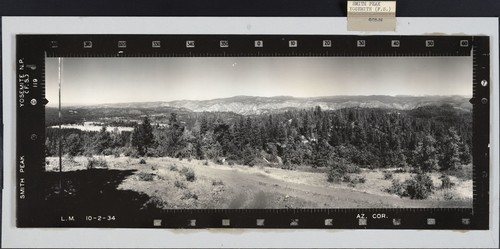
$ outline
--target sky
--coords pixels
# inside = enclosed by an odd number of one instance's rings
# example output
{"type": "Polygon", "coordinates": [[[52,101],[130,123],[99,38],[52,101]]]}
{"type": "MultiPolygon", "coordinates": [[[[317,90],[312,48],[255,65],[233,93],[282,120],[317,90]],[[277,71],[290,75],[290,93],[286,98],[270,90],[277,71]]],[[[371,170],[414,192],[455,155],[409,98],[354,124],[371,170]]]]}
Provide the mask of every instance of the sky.
{"type": "MultiPolygon", "coordinates": [[[[186,100],[203,100],[230,97],[240,95],[269,97],[276,96],[312,97],[342,95],[459,95],[472,96],[472,57],[185,57],[139,58],[61,58],[61,88],[63,105],[88,105],[110,103],[186,100]]],[[[58,105],[58,58],[46,58],[46,97],[49,101],[49,106],[58,105]]]]}

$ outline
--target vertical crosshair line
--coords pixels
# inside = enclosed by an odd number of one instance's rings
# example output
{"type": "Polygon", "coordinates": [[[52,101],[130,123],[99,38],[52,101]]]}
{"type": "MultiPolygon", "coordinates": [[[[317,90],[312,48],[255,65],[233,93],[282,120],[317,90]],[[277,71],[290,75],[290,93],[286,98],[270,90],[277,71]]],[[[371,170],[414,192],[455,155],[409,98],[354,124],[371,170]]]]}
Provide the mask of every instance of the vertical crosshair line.
{"type": "Polygon", "coordinates": [[[59,158],[59,171],[60,175],[59,180],[59,192],[61,195],[62,191],[62,135],[61,131],[62,127],[62,123],[61,102],[61,84],[62,76],[61,78],[62,70],[62,60],[63,60],[60,56],[58,59],[58,99],[59,103],[58,104],[59,108],[58,112],[59,124],[59,146],[58,150],[59,158]]]}
{"type": "MultiPolygon", "coordinates": [[[[474,137],[476,137],[475,130],[474,126],[477,125],[477,118],[478,120],[477,113],[478,113],[476,104],[471,104],[473,105],[472,120],[472,145],[470,149],[472,152],[472,163],[473,167],[472,168],[473,190],[472,194],[473,194],[472,204],[471,215],[474,215],[477,201],[479,195],[477,191],[477,185],[478,173],[477,164],[474,164],[474,160],[478,161],[477,160],[474,154],[475,148],[474,137]]],[[[479,97],[476,92],[477,88],[477,47],[476,43],[474,43],[474,37],[472,37],[471,55],[472,57],[472,99],[478,99],[479,97]]]]}

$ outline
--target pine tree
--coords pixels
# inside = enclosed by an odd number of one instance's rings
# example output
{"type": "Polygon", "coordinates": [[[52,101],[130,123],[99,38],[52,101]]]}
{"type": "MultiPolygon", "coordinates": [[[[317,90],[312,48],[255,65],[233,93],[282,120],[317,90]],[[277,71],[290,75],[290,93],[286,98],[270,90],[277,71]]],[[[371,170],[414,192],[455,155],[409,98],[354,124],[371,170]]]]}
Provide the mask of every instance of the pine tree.
{"type": "Polygon", "coordinates": [[[365,129],[363,129],[358,125],[353,128],[353,132],[351,144],[352,144],[358,147],[364,147],[367,139],[366,133],[365,129]]]}
{"type": "Polygon", "coordinates": [[[46,138],[45,145],[45,152],[46,156],[55,156],[56,154],[57,149],[56,148],[56,141],[54,141],[47,136],[46,138]]]}
{"type": "Polygon", "coordinates": [[[153,129],[150,123],[150,121],[148,117],[145,117],[141,125],[143,132],[144,140],[143,138],[145,149],[146,155],[147,153],[148,147],[150,147],[153,143],[154,142],[153,129]]]}
{"type": "Polygon", "coordinates": [[[243,117],[240,117],[237,124],[235,124],[235,134],[236,138],[234,142],[238,147],[240,151],[242,151],[247,142],[246,139],[245,121],[243,117]]]}
{"type": "Polygon", "coordinates": [[[314,147],[313,154],[313,166],[318,167],[324,167],[328,166],[328,163],[331,156],[332,150],[331,146],[328,145],[325,140],[322,139],[318,141],[314,147]]]}
{"type": "Polygon", "coordinates": [[[83,150],[81,140],[79,135],[74,133],[72,133],[66,138],[65,143],[65,147],[68,154],[68,156],[73,157],[81,154],[83,150]]]}
{"type": "Polygon", "coordinates": [[[205,158],[205,154],[203,150],[203,135],[198,134],[195,141],[194,145],[195,153],[195,157],[200,160],[206,159],[205,158]]]}
{"type": "Polygon", "coordinates": [[[200,134],[203,135],[207,132],[209,128],[208,126],[208,122],[205,116],[204,116],[201,121],[200,128],[200,134]]]}
{"type": "Polygon", "coordinates": [[[107,153],[109,150],[112,144],[112,140],[110,135],[108,131],[106,126],[103,126],[98,134],[97,133],[96,139],[94,145],[94,149],[97,154],[107,153]]]}
{"type": "Polygon", "coordinates": [[[254,166],[255,164],[256,153],[255,151],[251,146],[247,145],[243,151],[242,154],[242,164],[245,165],[250,166],[254,166]]]}
{"type": "Polygon", "coordinates": [[[389,162],[389,166],[394,167],[403,168],[407,167],[407,159],[404,152],[401,148],[400,143],[398,142],[395,148],[390,151],[389,155],[390,157],[389,162]]]}
{"type": "Polygon", "coordinates": [[[131,143],[135,148],[136,149],[139,156],[144,156],[145,154],[143,135],[143,131],[138,124],[134,128],[131,138],[131,143]]]}
{"type": "Polygon", "coordinates": [[[204,135],[203,136],[201,144],[201,150],[204,159],[212,159],[216,160],[223,155],[222,154],[222,149],[223,151],[221,144],[217,141],[213,132],[214,131],[209,131],[204,135]]]}
{"type": "Polygon", "coordinates": [[[322,116],[322,110],[320,106],[315,106],[314,109],[314,115],[315,117],[320,119],[322,116]]]}
{"type": "Polygon", "coordinates": [[[132,134],[132,138],[131,139],[132,145],[136,148],[139,155],[139,156],[143,156],[147,155],[148,149],[148,148],[152,146],[154,141],[153,129],[151,125],[148,117],[145,117],[140,125],[136,125],[132,134]]]}
{"type": "Polygon", "coordinates": [[[280,144],[281,145],[285,145],[287,142],[287,135],[286,128],[282,125],[277,124],[276,129],[276,142],[280,144]]]}
{"type": "Polygon", "coordinates": [[[460,145],[460,162],[464,165],[470,164],[472,160],[471,152],[469,147],[466,142],[461,142],[460,145]]]}
{"type": "Polygon", "coordinates": [[[167,133],[167,143],[168,147],[166,148],[168,156],[175,157],[177,156],[179,150],[183,147],[182,140],[182,136],[184,132],[184,125],[183,127],[181,123],[177,118],[177,114],[172,112],[169,118],[169,125],[166,131],[167,133]]]}
{"type": "Polygon", "coordinates": [[[233,150],[232,146],[231,146],[233,142],[233,137],[230,131],[230,126],[224,122],[222,121],[218,121],[214,126],[214,131],[213,131],[215,139],[221,146],[222,147],[222,151],[221,156],[225,156],[228,152],[229,151],[233,150]]]}
{"type": "Polygon", "coordinates": [[[310,121],[307,113],[306,112],[303,116],[302,122],[301,133],[307,138],[305,139],[309,139],[311,134],[310,127],[310,121]]]}
{"type": "Polygon", "coordinates": [[[342,181],[348,172],[348,165],[350,162],[344,158],[339,156],[334,153],[330,153],[329,155],[327,177],[327,181],[330,182],[338,182],[342,181]]]}
{"type": "Polygon", "coordinates": [[[253,148],[255,147],[256,143],[256,138],[255,140],[256,132],[254,131],[252,119],[249,117],[247,117],[245,127],[245,138],[246,144],[247,144],[253,148]]]}
{"type": "Polygon", "coordinates": [[[91,133],[85,133],[80,137],[82,137],[83,147],[83,154],[86,156],[91,156],[96,153],[94,147],[95,142],[97,134],[94,134],[93,132],[91,133]]]}
{"type": "Polygon", "coordinates": [[[444,136],[441,145],[441,152],[440,165],[442,170],[453,169],[457,169],[460,165],[460,150],[459,146],[460,142],[460,139],[456,131],[451,127],[444,136]]]}
{"type": "Polygon", "coordinates": [[[438,153],[435,147],[436,141],[430,134],[424,137],[422,142],[418,142],[415,150],[415,154],[416,161],[420,169],[426,172],[438,169],[438,153]]]}

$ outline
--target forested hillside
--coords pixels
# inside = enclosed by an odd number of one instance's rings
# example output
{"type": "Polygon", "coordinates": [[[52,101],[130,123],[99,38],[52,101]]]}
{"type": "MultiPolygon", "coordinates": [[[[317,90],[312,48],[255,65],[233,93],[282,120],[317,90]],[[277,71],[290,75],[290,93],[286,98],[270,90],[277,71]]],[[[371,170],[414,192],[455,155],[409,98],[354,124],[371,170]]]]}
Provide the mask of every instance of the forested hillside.
{"type": "Polygon", "coordinates": [[[406,168],[416,168],[426,171],[454,169],[471,162],[472,112],[449,105],[428,105],[409,110],[374,108],[344,108],[336,110],[322,110],[319,106],[306,109],[256,115],[241,115],[225,112],[176,112],[171,109],[163,115],[151,115],[127,112],[126,116],[136,124],[133,132],[109,130],[105,127],[99,132],[90,132],[73,129],[58,130],[53,128],[47,128],[46,146],[48,156],[57,155],[59,135],[61,135],[63,153],[70,156],[103,154],[159,157],[190,158],[248,165],[268,164],[291,169],[299,165],[306,165],[314,167],[333,167],[337,165],[352,164],[360,167],[377,168],[395,167],[406,168]]]}

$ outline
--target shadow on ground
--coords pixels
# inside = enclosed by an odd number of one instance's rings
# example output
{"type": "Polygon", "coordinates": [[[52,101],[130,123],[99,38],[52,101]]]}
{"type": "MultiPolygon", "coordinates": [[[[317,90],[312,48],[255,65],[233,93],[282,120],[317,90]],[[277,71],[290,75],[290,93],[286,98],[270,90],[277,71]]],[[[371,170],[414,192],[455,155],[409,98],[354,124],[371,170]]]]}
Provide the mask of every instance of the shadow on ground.
{"type": "Polygon", "coordinates": [[[48,172],[44,173],[43,189],[45,190],[44,197],[44,201],[48,212],[52,211],[57,213],[61,212],[66,213],[85,213],[91,215],[106,215],[118,213],[137,214],[138,212],[149,211],[156,208],[148,204],[149,196],[129,190],[118,190],[118,187],[124,179],[134,174],[135,170],[119,170],[97,169],[66,172],[48,172]]]}

